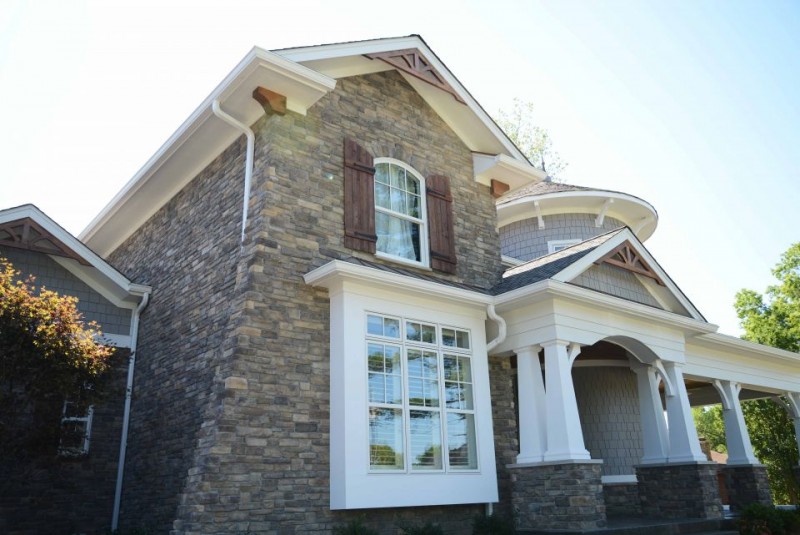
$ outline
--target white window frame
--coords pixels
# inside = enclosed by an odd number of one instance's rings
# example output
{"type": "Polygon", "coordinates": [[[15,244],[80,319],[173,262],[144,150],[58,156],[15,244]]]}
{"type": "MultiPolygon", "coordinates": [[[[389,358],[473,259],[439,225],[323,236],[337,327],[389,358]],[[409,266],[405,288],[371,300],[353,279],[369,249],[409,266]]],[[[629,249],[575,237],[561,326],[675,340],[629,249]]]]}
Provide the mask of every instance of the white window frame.
{"type": "Polygon", "coordinates": [[[94,410],[92,404],[88,407],[86,413],[82,416],[67,416],[69,405],[74,402],[65,399],[62,409],[62,414],[61,423],[62,429],[66,423],[84,423],[85,430],[81,446],[76,448],[59,446],[58,454],[62,456],[78,456],[88,454],[90,446],[93,415],[94,410]]]}
{"type": "Polygon", "coordinates": [[[581,243],[582,240],[578,239],[564,239],[560,240],[552,240],[547,242],[548,248],[548,254],[554,253],[576,244],[581,243]]]}
{"type": "MultiPolygon", "coordinates": [[[[379,157],[374,159],[373,165],[376,169],[379,164],[388,164],[400,167],[419,181],[420,191],[420,218],[416,218],[377,205],[377,195],[374,204],[375,214],[382,213],[419,225],[419,236],[420,260],[416,261],[381,251],[376,247],[376,256],[397,263],[429,269],[430,263],[429,257],[428,224],[426,182],[421,173],[403,161],[386,157],[379,157]]],[[[377,220],[376,222],[376,233],[377,231],[377,220]]]]}
{"type": "MultiPolygon", "coordinates": [[[[449,414],[466,414],[472,416],[472,433],[476,436],[478,426],[474,396],[474,379],[472,371],[472,335],[470,330],[445,324],[409,317],[403,317],[376,311],[367,311],[363,321],[367,324],[369,315],[399,321],[399,336],[396,338],[367,333],[366,337],[365,354],[368,358],[370,343],[400,346],[401,400],[399,404],[367,401],[367,419],[371,408],[397,410],[402,410],[402,418],[403,468],[388,468],[372,467],[370,458],[367,460],[369,472],[373,474],[401,474],[464,473],[480,471],[480,460],[479,443],[475,439],[473,455],[476,464],[475,468],[463,468],[451,466],[449,450],[448,419],[449,414]],[[421,411],[434,412],[439,415],[439,440],[441,460],[441,468],[414,468],[411,453],[411,411],[421,411]],[[426,351],[436,354],[437,364],[438,404],[435,408],[411,405],[410,400],[410,376],[408,368],[408,350],[426,351]],[[449,408],[446,401],[446,383],[444,365],[444,360],[448,355],[470,359],[470,397],[471,409],[449,408]],[[409,340],[407,336],[407,322],[422,324],[435,327],[435,343],[409,340]],[[469,347],[465,348],[445,345],[443,339],[443,329],[466,333],[469,347]]],[[[367,393],[369,391],[369,370],[367,357],[364,363],[367,393]]],[[[372,444],[368,443],[368,453],[371,453],[372,444]]]]}
{"type": "Polygon", "coordinates": [[[348,274],[350,266],[344,266],[324,282],[330,293],[330,508],[334,510],[467,504],[497,502],[498,494],[486,335],[486,305],[484,301],[452,296],[446,287],[434,288],[421,292],[402,286],[386,286],[368,278],[348,274]],[[408,318],[428,324],[437,324],[468,331],[472,337],[472,382],[477,462],[478,470],[424,471],[410,473],[391,471],[376,473],[370,472],[369,441],[368,387],[365,359],[367,332],[365,317],[371,311],[387,316],[408,318]]]}

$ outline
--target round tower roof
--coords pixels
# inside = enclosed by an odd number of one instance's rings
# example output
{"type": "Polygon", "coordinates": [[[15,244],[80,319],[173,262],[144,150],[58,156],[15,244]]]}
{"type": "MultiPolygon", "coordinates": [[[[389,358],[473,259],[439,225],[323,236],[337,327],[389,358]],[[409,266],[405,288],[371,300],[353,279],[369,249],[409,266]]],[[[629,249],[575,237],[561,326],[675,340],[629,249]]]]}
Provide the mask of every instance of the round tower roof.
{"type": "Polygon", "coordinates": [[[596,215],[597,225],[601,225],[604,218],[609,217],[619,220],[629,227],[640,240],[644,241],[654,233],[658,222],[658,213],[651,204],[635,196],[619,192],[562,183],[546,180],[511,191],[497,199],[498,228],[523,220],[557,214],[579,213],[596,215]]]}

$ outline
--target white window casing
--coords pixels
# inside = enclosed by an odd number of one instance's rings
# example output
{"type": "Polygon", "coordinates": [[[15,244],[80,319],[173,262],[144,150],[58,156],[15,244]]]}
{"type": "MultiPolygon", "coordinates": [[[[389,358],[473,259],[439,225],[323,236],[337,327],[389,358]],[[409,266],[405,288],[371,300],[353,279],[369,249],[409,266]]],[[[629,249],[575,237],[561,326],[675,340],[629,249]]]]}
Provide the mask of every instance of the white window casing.
{"type": "MultiPolygon", "coordinates": [[[[408,296],[402,287],[390,291],[346,281],[331,293],[331,509],[347,509],[416,506],[494,502],[498,500],[485,331],[485,305],[466,306],[462,303],[448,303],[434,297],[408,296]],[[370,342],[400,347],[401,366],[407,366],[408,351],[428,350],[442,367],[446,354],[467,359],[471,367],[472,408],[448,407],[444,401],[437,406],[411,406],[405,393],[399,403],[370,403],[367,348],[370,342]],[[393,469],[375,469],[370,466],[370,406],[395,411],[402,416],[403,426],[408,426],[412,411],[425,411],[439,414],[441,430],[439,435],[443,452],[441,466],[413,466],[413,460],[404,455],[393,469]],[[387,317],[435,326],[439,342],[444,328],[469,337],[469,348],[445,348],[440,344],[393,342],[391,337],[369,336],[367,326],[367,315],[387,317]],[[474,418],[474,462],[453,457],[455,464],[468,464],[465,468],[453,465],[447,450],[447,414],[469,415],[462,420],[474,418]]],[[[408,374],[404,368],[397,379],[405,392],[408,387],[408,374]]],[[[403,449],[409,449],[408,433],[403,432],[403,449]]],[[[445,381],[441,367],[437,372],[438,381],[445,381]]],[[[442,382],[438,384],[440,398],[445,395],[442,382]]]]}

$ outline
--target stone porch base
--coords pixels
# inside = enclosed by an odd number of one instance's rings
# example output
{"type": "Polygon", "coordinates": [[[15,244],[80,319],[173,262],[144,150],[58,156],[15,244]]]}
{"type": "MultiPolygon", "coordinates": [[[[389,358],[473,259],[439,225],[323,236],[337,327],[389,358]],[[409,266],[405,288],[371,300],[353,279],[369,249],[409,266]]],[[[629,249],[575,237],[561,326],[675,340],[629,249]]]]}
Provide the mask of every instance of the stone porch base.
{"type": "Polygon", "coordinates": [[[752,503],[759,503],[771,506],[772,502],[766,467],[762,465],[721,465],[719,468],[724,477],[731,508],[734,511],[740,510],[752,503]]]}
{"type": "Polygon", "coordinates": [[[717,464],[712,462],[693,462],[695,463],[674,464],[642,465],[635,467],[639,483],[639,493],[641,501],[641,511],[644,516],[656,518],[691,518],[714,519],[721,518],[723,514],[717,479],[717,464]]]}
{"type": "Polygon", "coordinates": [[[508,465],[511,476],[512,496],[512,505],[518,529],[523,530],[575,530],[582,531],[606,527],[606,513],[601,480],[602,460],[586,460],[583,461],[508,465]]]}

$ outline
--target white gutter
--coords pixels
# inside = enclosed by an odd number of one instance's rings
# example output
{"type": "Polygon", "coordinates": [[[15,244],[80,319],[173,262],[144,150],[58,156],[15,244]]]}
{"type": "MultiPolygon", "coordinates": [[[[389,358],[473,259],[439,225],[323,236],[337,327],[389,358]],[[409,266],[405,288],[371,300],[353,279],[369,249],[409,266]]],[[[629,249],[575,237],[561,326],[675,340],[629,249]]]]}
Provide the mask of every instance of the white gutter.
{"type": "Polygon", "coordinates": [[[139,306],[133,311],[130,332],[130,353],[128,369],[126,392],[120,449],[112,519],[112,531],[116,531],[118,527],[123,477],[129,425],[133,382],[138,334],[139,318],[141,313],[149,303],[150,294],[146,292],[142,296],[139,306]]]}
{"type": "Polygon", "coordinates": [[[212,110],[216,116],[246,135],[247,139],[247,148],[244,189],[242,220],[241,241],[244,242],[246,224],[247,220],[252,174],[254,162],[254,151],[255,137],[253,132],[250,128],[222,110],[218,99],[214,99],[212,103],[212,110]]]}
{"type": "Polygon", "coordinates": [[[496,314],[495,307],[492,303],[487,308],[487,313],[490,318],[498,324],[499,332],[496,338],[487,343],[487,353],[492,350],[504,341],[505,341],[507,333],[507,326],[505,320],[496,314]]]}

